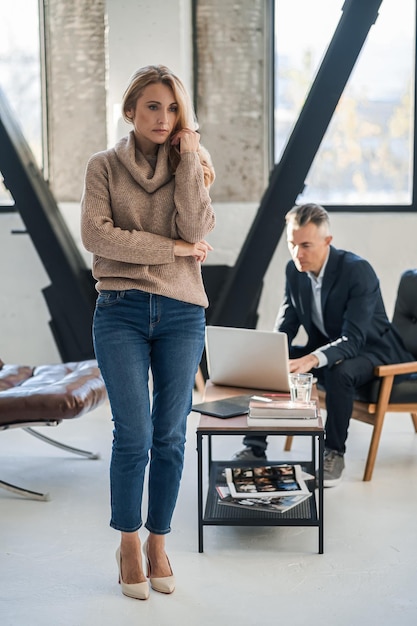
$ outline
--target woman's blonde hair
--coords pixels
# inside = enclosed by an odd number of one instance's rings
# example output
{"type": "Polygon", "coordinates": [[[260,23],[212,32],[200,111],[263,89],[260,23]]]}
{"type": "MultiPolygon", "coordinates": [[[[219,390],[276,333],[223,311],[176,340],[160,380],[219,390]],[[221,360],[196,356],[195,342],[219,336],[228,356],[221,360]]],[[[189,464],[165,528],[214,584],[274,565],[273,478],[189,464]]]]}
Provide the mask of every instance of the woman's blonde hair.
{"type": "MultiPolygon", "coordinates": [[[[123,95],[122,104],[122,113],[124,120],[128,123],[132,123],[132,119],[128,114],[131,110],[136,108],[137,101],[147,86],[157,83],[161,83],[167,86],[172,90],[177,106],[177,119],[172,132],[173,134],[183,128],[189,128],[197,131],[198,125],[191,99],[182,81],[165,66],[161,65],[151,65],[140,68],[133,74],[123,95]]],[[[210,155],[204,147],[200,146],[198,154],[203,168],[204,182],[207,187],[211,185],[216,177],[210,155]]],[[[180,154],[178,146],[171,146],[167,141],[168,157],[172,171],[175,172],[180,160],[180,154]]]]}

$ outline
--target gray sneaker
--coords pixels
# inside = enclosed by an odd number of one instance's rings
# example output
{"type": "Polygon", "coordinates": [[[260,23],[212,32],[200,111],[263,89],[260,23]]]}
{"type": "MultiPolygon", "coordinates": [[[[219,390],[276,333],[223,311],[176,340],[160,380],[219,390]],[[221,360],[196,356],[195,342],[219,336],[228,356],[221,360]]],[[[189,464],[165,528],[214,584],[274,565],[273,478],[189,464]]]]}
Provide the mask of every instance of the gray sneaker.
{"type": "Polygon", "coordinates": [[[341,481],[344,468],[345,467],[343,454],[331,449],[325,449],[324,454],[324,459],[323,472],[324,476],[323,485],[325,487],[334,487],[341,481]]]}
{"type": "Polygon", "coordinates": [[[232,460],[237,461],[249,461],[266,460],[266,456],[265,452],[260,455],[255,455],[251,447],[246,447],[233,455],[232,460]]]}

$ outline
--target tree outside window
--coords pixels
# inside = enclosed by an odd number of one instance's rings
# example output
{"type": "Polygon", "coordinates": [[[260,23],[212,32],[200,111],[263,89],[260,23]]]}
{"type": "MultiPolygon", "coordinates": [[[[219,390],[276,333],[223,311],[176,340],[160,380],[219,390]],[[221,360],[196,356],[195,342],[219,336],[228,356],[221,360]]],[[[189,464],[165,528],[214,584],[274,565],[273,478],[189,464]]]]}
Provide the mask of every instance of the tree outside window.
{"type": "MultiPolygon", "coordinates": [[[[306,180],[306,187],[296,202],[316,201],[328,205],[411,205],[413,185],[414,95],[415,33],[415,0],[383,0],[377,21],[372,27],[321,144],[306,180]]],[[[275,0],[275,64],[276,68],[275,103],[275,161],[278,163],[342,13],[343,0],[275,0]]]]}

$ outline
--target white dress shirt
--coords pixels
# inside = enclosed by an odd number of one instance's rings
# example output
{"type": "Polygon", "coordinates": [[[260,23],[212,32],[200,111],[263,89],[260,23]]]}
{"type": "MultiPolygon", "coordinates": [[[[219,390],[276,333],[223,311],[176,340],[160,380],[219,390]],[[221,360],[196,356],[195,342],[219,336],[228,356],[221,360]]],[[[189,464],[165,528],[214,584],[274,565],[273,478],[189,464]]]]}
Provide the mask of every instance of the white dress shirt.
{"type": "MultiPolygon", "coordinates": [[[[325,270],[328,261],[330,250],[318,276],[315,275],[311,272],[306,272],[311,282],[312,294],[312,320],[314,324],[324,336],[328,337],[323,320],[323,314],[321,302],[321,294],[323,278],[325,270]]],[[[319,362],[317,366],[319,368],[327,365],[328,360],[324,351],[319,348],[311,353],[317,357],[319,362]]]]}

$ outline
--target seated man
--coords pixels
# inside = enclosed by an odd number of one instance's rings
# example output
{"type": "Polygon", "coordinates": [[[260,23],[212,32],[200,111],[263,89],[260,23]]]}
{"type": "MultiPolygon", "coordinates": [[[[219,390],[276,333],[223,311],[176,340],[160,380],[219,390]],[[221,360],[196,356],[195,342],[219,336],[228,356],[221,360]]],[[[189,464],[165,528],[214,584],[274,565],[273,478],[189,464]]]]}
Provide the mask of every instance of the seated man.
{"type": "MultiPolygon", "coordinates": [[[[276,320],[275,330],[285,332],[288,336],[290,356],[289,368],[291,372],[312,372],[326,391],[327,416],[325,430],[324,487],[334,486],[341,480],[350,418],[356,389],[372,379],[375,365],[411,361],[415,358],[406,351],[399,336],[387,318],[376,273],[367,261],[350,252],[336,249],[332,246],[328,215],[324,208],[315,204],[306,204],[292,208],[286,216],[287,240],[292,259],[287,263],[285,296],[276,320]],[[300,327],[304,328],[308,338],[305,346],[292,345],[300,327]]],[[[247,435],[244,439],[245,448],[234,456],[234,460],[250,460],[266,457],[266,436],[247,435]]]]}

